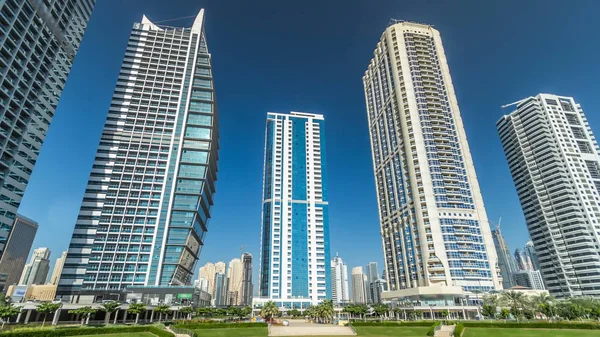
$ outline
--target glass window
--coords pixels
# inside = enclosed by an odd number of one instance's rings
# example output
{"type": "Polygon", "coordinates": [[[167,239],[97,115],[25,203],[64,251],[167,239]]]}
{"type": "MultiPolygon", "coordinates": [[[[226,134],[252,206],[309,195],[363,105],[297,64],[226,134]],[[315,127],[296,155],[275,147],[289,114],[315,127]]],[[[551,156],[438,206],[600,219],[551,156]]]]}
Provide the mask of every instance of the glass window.
{"type": "Polygon", "coordinates": [[[210,139],[211,131],[210,129],[197,127],[188,126],[186,129],[185,136],[188,137],[206,139],[210,139]]]}
{"type": "Polygon", "coordinates": [[[212,103],[201,102],[191,101],[190,103],[189,110],[193,112],[201,112],[212,113],[212,103]]]}
{"type": "Polygon", "coordinates": [[[212,124],[212,116],[206,115],[193,114],[189,114],[188,119],[188,124],[202,125],[211,126],[212,124]]]}
{"type": "Polygon", "coordinates": [[[181,164],[179,168],[179,171],[178,176],[180,177],[195,178],[204,178],[206,168],[205,166],[191,165],[181,164]]]}
{"type": "Polygon", "coordinates": [[[208,152],[201,151],[185,150],[184,150],[182,154],[182,162],[200,163],[204,164],[207,163],[208,156],[208,152]]]}

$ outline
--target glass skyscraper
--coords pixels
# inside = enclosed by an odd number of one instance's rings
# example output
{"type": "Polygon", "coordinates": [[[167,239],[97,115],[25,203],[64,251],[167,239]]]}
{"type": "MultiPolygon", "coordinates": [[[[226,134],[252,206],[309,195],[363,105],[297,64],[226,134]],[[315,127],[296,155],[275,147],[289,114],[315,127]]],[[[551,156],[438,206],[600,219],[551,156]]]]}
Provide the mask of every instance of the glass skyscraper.
{"type": "Polygon", "coordinates": [[[384,32],[374,51],[374,55],[363,77],[370,134],[386,274],[389,290],[395,291],[408,288],[435,286],[454,286],[466,291],[488,291],[501,288],[496,253],[485,209],[439,31],[428,25],[394,20],[384,32]]]}
{"type": "Polygon", "coordinates": [[[501,118],[497,123],[498,131],[521,204],[533,246],[519,253],[517,262],[521,269],[530,270],[539,267],[546,288],[552,296],[562,298],[577,296],[600,296],[600,148],[581,106],[571,97],[548,94],[539,94],[516,102],[515,110],[501,118]]]}
{"type": "Polygon", "coordinates": [[[0,257],[3,252],[12,225],[17,216],[17,211],[47,132],[94,6],[96,0],[45,1],[41,0],[0,0],[0,257]]]}
{"type": "Polygon", "coordinates": [[[260,297],[274,300],[282,305],[297,307],[318,303],[324,299],[331,299],[331,279],[328,212],[327,174],[324,117],[317,114],[293,112],[289,114],[267,113],[262,221],[259,293],[260,297]]]}
{"type": "Polygon", "coordinates": [[[496,250],[498,257],[498,264],[501,272],[503,288],[508,289],[514,287],[516,284],[514,280],[514,275],[517,271],[516,267],[515,262],[505,241],[501,231],[499,227],[493,230],[492,229],[492,234],[496,250]]]}
{"type": "Polygon", "coordinates": [[[215,192],[218,154],[218,123],[210,55],[207,49],[204,27],[204,11],[200,10],[191,28],[157,26],[145,17],[133,27],[116,87],[59,283],[58,295],[67,295],[82,290],[103,290],[120,289],[128,285],[153,286],[189,284],[203,244],[215,192]]]}
{"type": "MultiPolygon", "coordinates": [[[[21,215],[17,214],[5,247],[5,250],[0,259],[0,274],[7,274],[6,286],[14,285],[18,284],[20,278],[37,232],[38,226],[37,222],[21,215]]],[[[1,291],[6,289],[0,288],[1,291]]]]}

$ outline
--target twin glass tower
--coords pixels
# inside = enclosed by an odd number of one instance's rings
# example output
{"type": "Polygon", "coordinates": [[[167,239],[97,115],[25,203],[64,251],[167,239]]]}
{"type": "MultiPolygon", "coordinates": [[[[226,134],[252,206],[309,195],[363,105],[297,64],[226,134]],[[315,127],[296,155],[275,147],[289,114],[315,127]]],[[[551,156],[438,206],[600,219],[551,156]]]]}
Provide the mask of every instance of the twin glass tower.
{"type": "Polygon", "coordinates": [[[218,123],[210,55],[207,48],[204,27],[204,11],[200,10],[191,28],[169,27],[155,25],[145,17],[133,27],[114,94],[68,252],[58,291],[58,295],[69,295],[81,290],[117,290],[129,285],[152,286],[189,285],[203,243],[215,191],[218,155],[218,123]]]}

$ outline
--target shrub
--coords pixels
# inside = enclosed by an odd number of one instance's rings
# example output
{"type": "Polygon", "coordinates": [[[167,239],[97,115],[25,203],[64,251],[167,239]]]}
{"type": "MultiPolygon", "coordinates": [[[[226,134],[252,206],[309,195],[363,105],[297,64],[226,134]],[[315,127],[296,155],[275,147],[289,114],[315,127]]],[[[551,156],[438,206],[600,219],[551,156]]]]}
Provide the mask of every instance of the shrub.
{"type": "Polygon", "coordinates": [[[594,323],[578,323],[556,322],[497,322],[490,322],[464,321],[462,324],[466,327],[496,328],[507,328],[548,329],[571,329],[594,330],[600,330],[600,324],[594,323]]]}
{"type": "Polygon", "coordinates": [[[455,327],[454,334],[455,337],[461,337],[464,331],[464,325],[461,323],[457,323],[455,327]]]}
{"type": "Polygon", "coordinates": [[[352,322],[352,325],[356,327],[359,326],[377,326],[388,327],[403,326],[407,327],[411,326],[418,327],[427,327],[431,326],[431,321],[411,321],[391,322],[367,321],[369,322],[352,322]]]}
{"type": "Polygon", "coordinates": [[[0,333],[0,336],[15,337],[59,337],[85,335],[97,335],[121,333],[146,332],[149,332],[159,337],[173,337],[175,336],[171,333],[153,326],[133,326],[129,327],[111,327],[89,328],[79,328],[49,329],[22,330],[3,333],[0,333]]]}
{"type": "Polygon", "coordinates": [[[267,327],[269,324],[261,322],[253,323],[223,323],[215,322],[213,323],[199,323],[181,324],[177,324],[173,327],[188,329],[192,330],[199,329],[208,329],[229,328],[250,328],[263,327],[267,327]]]}
{"type": "Polygon", "coordinates": [[[434,336],[436,328],[440,326],[441,324],[441,322],[435,322],[429,329],[427,333],[427,336],[434,336]]]}

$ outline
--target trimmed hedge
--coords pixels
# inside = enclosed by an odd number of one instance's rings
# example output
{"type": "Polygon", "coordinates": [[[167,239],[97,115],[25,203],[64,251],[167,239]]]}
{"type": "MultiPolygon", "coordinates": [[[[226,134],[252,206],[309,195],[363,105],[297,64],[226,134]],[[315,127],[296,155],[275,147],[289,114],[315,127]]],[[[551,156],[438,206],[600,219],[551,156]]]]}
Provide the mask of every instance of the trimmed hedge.
{"type": "Polygon", "coordinates": [[[62,337],[67,336],[90,335],[113,334],[118,333],[149,332],[159,337],[173,337],[175,336],[171,333],[153,326],[133,326],[131,327],[112,327],[90,328],[79,328],[49,329],[36,329],[16,331],[0,333],[0,336],[36,337],[62,337]]]}
{"type": "Polygon", "coordinates": [[[465,327],[464,327],[463,323],[457,323],[454,330],[454,336],[457,337],[462,337],[462,335],[464,331],[465,327]]]}
{"type": "Polygon", "coordinates": [[[201,329],[209,329],[232,328],[248,328],[267,327],[269,324],[262,322],[258,322],[254,323],[200,323],[178,324],[174,325],[174,327],[188,329],[192,330],[201,329]]]}
{"type": "Polygon", "coordinates": [[[405,321],[391,322],[387,321],[383,322],[373,321],[368,321],[366,322],[352,322],[352,325],[356,327],[359,326],[383,326],[388,327],[403,326],[408,327],[412,326],[415,327],[430,327],[433,321],[405,321]]]}
{"type": "Polygon", "coordinates": [[[516,328],[539,329],[570,329],[593,330],[600,330],[600,324],[594,323],[578,323],[556,322],[524,322],[520,323],[514,322],[487,322],[467,321],[462,322],[464,327],[485,328],[516,328]]]}
{"type": "Polygon", "coordinates": [[[427,333],[427,336],[433,336],[435,335],[435,331],[437,327],[441,325],[441,322],[435,322],[429,329],[427,333]]]}

